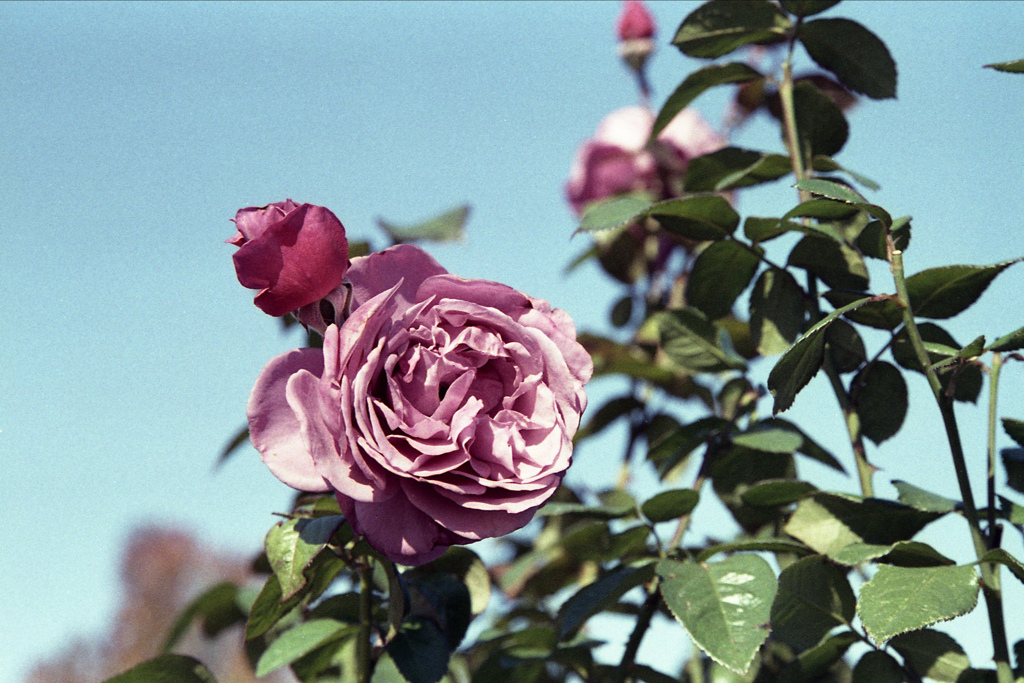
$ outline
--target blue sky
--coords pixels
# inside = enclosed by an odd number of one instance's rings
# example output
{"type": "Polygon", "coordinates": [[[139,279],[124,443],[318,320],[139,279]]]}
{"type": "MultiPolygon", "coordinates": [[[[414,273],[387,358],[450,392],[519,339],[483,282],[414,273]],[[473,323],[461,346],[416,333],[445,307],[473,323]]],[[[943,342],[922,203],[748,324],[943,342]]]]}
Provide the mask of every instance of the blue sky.
{"type": "MultiPolygon", "coordinates": [[[[3,266],[0,270],[0,510],[3,514],[0,683],[18,681],[32,661],[53,653],[72,637],[98,633],[117,609],[117,556],[130,530],[146,520],[180,524],[222,548],[251,553],[291,495],[248,450],[214,473],[215,455],[242,420],[251,384],[268,358],[297,344],[251,304],[251,293],[237,285],[226,240],[236,209],[290,198],[331,207],[354,237],[381,240],[375,218],[411,223],[468,200],[473,206],[466,243],[430,249],[452,273],[504,282],[570,311],[581,329],[602,330],[616,288],[590,267],[565,278],[562,267],[583,247],[561,192],[574,151],[610,110],[636,102],[634,84],[614,54],[617,3],[475,3],[207,4],[0,3],[0,240],[3,266]]],[[[1023,57],[1024,4],[1000,2],[845,2],[828,12],[860,21],[887,41],[900,69],[899,100],[861,103],[849,116],[853,135],[838,160],[883,185],[870,197],[896,215],[913,214],[915,236],[906,258],[910,272],[951,263],[992,263],[1024,255],[1024,139],[1020,134],[1024,78],[981,69],[983,64],[1023,57]]],[[[912,424],[879,453],[879,484],[901,477],[956,496],[938,416],[912,377],[912,424]]],[[[979,304],[948,328],[963,342],[983,333],[993,337],[1023,325],[1024,266],[1003,273],[979,304]]],[[[652,3],[663,45],[651,65],[655,104],[698,64],[664,44],[696,2],[652,3]]],[[[814,383],[795,405],[792,416],[848,462],[835,400],[814,383]]],[[[616,447],[612,433],[611,448],[582,448],[570,477],[597,487],[611,483],[616,447]]],[[[796,195],[782,183],[740,195],[741,214],[770,215],[790,208],[796,195]]],[[[962,409],[973,474],[982,475],[984,407],[962,409]]],[[[1011,364],[1003,375],[1003,414],[1024,419],[1020,367],[1011,364]]],[[[767,121],[756,121],[733,140],[736,145],[782,151],[767,121]]],[[[697,106],[716,124],[725,104],[725,93],[702,96],[697,106]]],[[[932,534],[959,534],[967,544],[966,529],[954,524],[932,534]]],[[[876,288],[891,289],[882,268],[874,270],[876,288]]],[[[852,491],[856,481],[838,479],[829,485],[852,491]]],[[[1020,539],[1008,534],[1010,552],[1021,555],[1020,539]]],[[[593,401],[609,389],[597,382],[593,401]]]]}

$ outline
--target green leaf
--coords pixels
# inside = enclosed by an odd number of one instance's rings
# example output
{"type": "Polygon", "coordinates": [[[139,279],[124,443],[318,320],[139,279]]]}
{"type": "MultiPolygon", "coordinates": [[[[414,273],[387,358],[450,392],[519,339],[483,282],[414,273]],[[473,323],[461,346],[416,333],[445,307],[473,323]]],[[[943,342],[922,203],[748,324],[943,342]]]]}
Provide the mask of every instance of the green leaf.
{"type": "Polygon", "coordinates": [[[776,579],[768,563],[757,555],[735,555],[716,563],[681,562],[673,560],[661,560],[656,570],[662,579],[660,589],[666,604],[697,645],[713,659],[740,675],[747,671],[758,649],[768,636],[771,605],[776,593],[776,579]]]}
{"type": "Polygon", "coordinates": [[[894,436],[902,426],[908,409],[908,396],[906,383],[900,370],[893,365],[884,361],[875,361],[864,368],[852,381],[850,396],[860,420],[861,434],[877,445],[894,436]]]}
{"type": "Polygon", "coordinates": [[[814,15],[822,12],[838,4],[840,0],[781,0],[782,7],[788,12],[799,17],[805,17],[814,15]]]}
{"type": "Polygon", "coordinates": [[[650,445],[647,457],[657,468],[659,475],[663,478],[672,470],[683,462],[697,448],[708,443],[713,438],[728,428],[729,424],[727,420],[714,416],[709,416],[678,428],[668,433],[650,445]]]}
{"type": "Polygon", "coordinates": [[[314,619],[297,624],[283,632],[261,655],[256,667],[256,676],[261,677],[283,666],[290,664],[328,642],[358,632],[358,626],[344,623],[331,619],[314,619]]]}
{"type": "Polygon", "coordinates": [[[874,99],[895,98],[897,81],[896,65],[884,43],[873,33],[857,22],[847,19],[831,18],[814,20],[802,24],[799,29],[798,38],[814,61],[819,65],[835,74],[839,81],[848,88],[874,99]]]}
{"type": "Polygon", "coordinates": [[[777,218],[752,217],[745,218],[744,225],[744,235],[750,240],[755,243],[768,241],[788,232],[795,231],[806,231],[803,225],[790,221],[783,221],[777,218]]]}
{"type": "Polygon", "coordinates": [[[830,668],[838,662],[852,645],[860,640],[857,634],[851,631],[844,631],[828,638],[816,646],[803,652],[793,661],[786,665],[780,673],[778,679],[779,683],[792,683],[815,680],[819,680],[827,673],[830,668]]]}
{"type": "Polygon", "coordinates": [[[833,627],[851,622],[855,613],[855,598],[846,576],[846,571],[818,555],[804,558],[788,566],[779,576],[778,591],[771,609],[771,622],[774,635],[798,653],[816,646],[833,627]]]}
{"type": "Polygon", "coordinates": [[[794,187],[830,199],[855,206],[866,211],[881,222],[885,226],[893,226],[893,220],[888,212],[884,209],[868,202],[858,193],[845,185],[828,180],[817,178],[800,180],[794,187]]]}
{"type": "Polygon", "coordinates": [[[450,647],[438,626],[431,621],[418,617],[413,617],[404,623],[402,628],[386,646],[386,651],[405,680],[409,683],[436,683],[442,679],[447,672],[450,655],[450,647]]]}
{"type": "Polygon", "coordinates": [[[763,0],[750,0],[740,3],[724,0],[713,0],[700,6],[685,18],[671,43],[688,56],[715,59],[746,45],[753,44],[770,44],[784,40],[792,24],[782,11],[775,5],[763,0]]]}
{"type": "Polygon", "coordinates": [[[903,657],[907,665],[920,676],[944,683],[956,683],[970,665],[968,657],[962,647],[948,634],[929,629],[911,631],[894,637],[891,642],[892,647],[903,657]]]}
{"type": "Polygon", "coordinates": [[[788,157],[777,154],[771,154],[733,147],[728,147],[720,150],[691,159],[687,164],[684,185],[687,192],[718,192],[738,188],[747,187],[776,180],[792,172],[792,167],[788,157]]]}
{"type": "Polygon", "coordinates": [[[668,98],[656,117],[648,143],[655,140],[668,124],[687,106],[697,97],[708,89],[719,85],[748,82],[764,78],[761,74],[748,65],[740,62],[734,62],[721,65],[710,65],[691,73],[668,98]]]}
{"type": "Polygon", "coordinates": [[[891,483],[897,489],[900,501],[916,509],[928,512],[938,512],[943,513],[955,511],[961,504],[955,501],[927,491],[900,480],[895,480],[891,483]]]}
{"type": "Polygon", "coordinates": [[[778,506],[791,504],[803,498],[808,494],[817,490],[815,486],[807,482],[795,480],[767,480],[755,484],[741,494],[741,498],[745,504],[760,506],[778,506]]]}
{"type": "Polygon", "coordinates": [[[614,305],[610,314],[610,322],[615,327],[623,327],[627,325],[632,317],[633,307],[633,296],[627,295],[620,298],[614,305]]]}
{"type": "Polygon", "coordinates": [[[246,621],[246,615],[238,604],[238,586],[230,582],[222,582],[213,586],[194,599],[178,616],[169,631],[161,651],[163,653],[169,652],[196,618],[202,618],[204,634],[212,638],[225,629],[237,623],[246,621]]]}
{"type": "Polygon", "coordinates": [[[314,519],[302,518],[289,519],[278,523],[267,534],[265,546],[269,562],[279,580],[282,592],[282,598],[286,600],[294,595],[306,585],[307,579],[304,573],[318,553],[324,548],[331,537],[344,521],[344,517],[339,515],[314,519]]]}
{"type": "MultiPolygon", "coordinates": [[[[889,260],[886,227],[879,221],[873,220],[862,230],[855,240],[855,246],[866,256],[882,260],[889,260]]],[[[893,224],[888,234],[892,237],[895,249],[905,251],[909,245],[911,234],[910,216],[904,216],[893,220],[893,224]]]]}
{"type": "Polygon", "coordinates": [[[699,493],[691,489],[674,489],[661,492],[644,502],[641,508],[643,514],[651,523],[656,523],[673,520],[689,513],[694,509],[699,501],[699,493]]]}
{"type": "Polygon", "coordinates": [[[839,461],[828,451],[812,439],[796,425],[784,419],[776,417],[762,420],[759,424],[774,428],[785,429],[798,434],[802,441],[801,445],[797,448],[797,452],[813,459],[845,475],[845,470],[839,461]]]}
{"type": "Polygon", "coordinates": [[[1007,486],[1016,491],[1024,493],[1024,449],[1020,448],[1012,448],[1010,449],[1002,449],[1000,453],[1003,465],[1006,472],[1007,480],[1007,486]]]}
{"type": "Polygon", "coordinates": [[[871,300],[868,296],[833,311],[808,330],[779,360],[770,373],[768,380],[768,387],[774,398],[773,413],[777,414],[789,408],[798,392],[804,387],[817,372],[822,365],[825,341],[825,332],[830,324],[838,317],[863,305],[871,300]]]}
{"type": "Polygon", "coordinates": [[[249,429],[247,423],[233,436],[225,446],[219,455],[216,463],[215,468],[222,466],[241,446],[249,441],[249,429]]]}
{"type": "Polygon", "coordinates": [[[1005,432],[1019,446],[1024,447],[1024,421],[1010,418],[1002,418],[1001,422],[1005,432]]]}
{"type": "Polygon", "coordinates": [[[822,92],[812,82],[802,81],[796,84],[793,90],[794,116],[801,149],[813,155],[835,155],[844,147],[849,135],[849,125],[841,109],[832,98],[822,92]]]}
{"type": "Polygon", "coordinates": [[[643,409],[644,405],[631,395],[611,399],[602,405],[580,429],[575,436],[576,442],[599,433],[615,421],[621,418],[629,416],[634,411],[643,409]]]}
{"type": "Polygon", "coordinates": [[[778,538],[776,539],[751,539],[709,546],[698,552],[695,558],[697,562],[705,562],[712,557],[721,553],[729,553],[749,551],[763,551],[787,554],[806,555],[814,552],[804,544],[788,539],[778,538]]]}
{"type": "Polygon", "coordinates": [[[739,295],[747,288],[757,271],[760,261],[757,255],[736,241],[726,240],[712,243],[700,253],[694,263],[686,285],[686,299],[689,304],[702,312],[710,319],[718,319],[728,314],[739,295]]]}
{"type": "Polygon", "coordinates": [[[878,562],[904,567],[918,567],[947,566],[956,565],[953,560],[943,555],[927,544],[915,541],[899,541],[891,546],[888,552],[878,558],[878,562]]]}
{"type": "MultiPolygon", "coordinates": [[[[902,309],[895,298],[890,295],[880,295],[855,311],[848,312],[845,317],[856,323],[877,329],[892,331],[902,324],[902,309]]],[[[831,290],[822,295],[833,306],[838,308],[863,298],[863,294],[859,292],[849,292],[837,290],[831,290]]]]}
{"type": "Polygon", "coordinates": [[[973,566],[907,568],[888,565],[879,565],[876,575],[861,588],[858,612],[865,629],[875,642],[881,645],[896,635],[923,628],[932,624],[951,619],[971,611],[976,606],[979,587],[978,573],[973,566]]]}
{"type": "Polygon", "coordinates": [[[287,615],[305,598],[314,599],[323,593],[340,571],[346,567],[345,563],[339,558],[330,553],[324,553],[317,556],[310,569],[311,580],[301,589],[289,598],[283,599],[278,577],[275,573],[269,577],[252,606],[249,615],[246,626],[246,640],[252,640],[265,634],[287,615]]]}
{"type": "MultiPolygon", "coordinates": [[[[939,379],[944,391],[948,391],[952,388],[953,398],[958,401],[967,402],[976,402],[982,388],[983,378],[981,369],[977,365],[969,364],[959,368],[956,374],[949,372],[939,372],[939,379]]],[[[892,356],[901,367],[923,374],[924,373],[904,328],[896,336],[891,346],[892,356]]],[[[935,349],[937,344],[953,349],[961,348],[958,342],[942,328],[934,323],[922,322],[917,325],[919,334],[924,342],[926,350],[930,348],[935,349]]],[[[945,355],[929,352],[929,358],[933,364],[942,361],[945,355]]]]}
{"type": "Polygon", "coordinates": [[[590,617],[615,605],[622,596],[630,590],[651,580],[654,574],[654,563],[649,563],[637,567],[622,565],[610,571],[596,581],[582,588],[562,605],[558,613],[558,623],[559,641],[565,641],[574,638],[578,631],[590,617]]]}
{"type": "Polygon", "coordinates": [[[698,195],[690,197],[671,199],[655,204],[647,209],[646,214],[655,218],[664,229],[672,233],[686,238],[703,241],[708,240],[719,240],[731,235],[739,224],[739,216],[726,199],[717,195],[698,195]]]}
{"type": "MultiPolygon", "coordinates": [[[[941,517],[942,513],[920,511],[902,504],[874,498],[863,499],[856,497],[821,492],[804,499],[799,504],[784,529],[790,535],[802,541],[818,552],[836,558],[845,547],[855,544],[865,544],[889,546],[898,541],[908,540],[929,523],[941,517]]],[[[879,556],[888,550],[884,549],[879,556]]]]}
{"type": "Polygon", "coordinates": [[[581,218],[581,222],[574,234],[595,232],[623,226],[638,218],[653,202],[648,195],[638,194],[628,194],[595,201],[587,206],[581,218]]]}
{"type": "Polygon", "coordinates": [[[869,275],[862,256],[852,247],[828,238],[808,235],[795,245],[788,258],[788,265],[808,270],[819,278],[829,287],[838,289],[861,290],[867,289],[869,282],[869,275]]]}
{"type": "Polygon", "coordinates": [[[842,319],[836,319],[826,333],[827,348],[838,372],[843,373],[853,372],[860,368],[867,360],[867,352],[862,338],[855,328],[849,323],[842,319]]]}
{"type": "Polygon", "coordinates": [[[215,678],[202,663],[191,657],[174,654],[165,654],[152,659],[148,660],[123,673],[108,679],[105,683],[216,683],[215,678]]]}
{"type": "Polygon", "coordinates": [[[657,325],[661,346],[666,355],[677,365],[687,370],[701,372],[715,372],[746,367],[745,363],[733,353],[721,346],[722,339],[713,325],[698,311],[690,307],[680,310],[664,312],[658,316],[657,325]]]}
{"type": "Polygon", "coordinates": [[[906,284],[911,306],[915,316],[937,319],[945,319],[955,316],[976,302],[995,277],[1008,267],[1023,259],[1020,258],[988,266],[956,265],[929,269],[906,278],[906,284]]]}
{"type": "Polygon", "coordinates": [[[893,657],[886,653],[878,650],[870,650],[863,655],[854,668],[852,676],[852,683],[904,683],[906,679],[902,667],[893,657]]]}
{"type": "Polygon", "coordinates": [[[1015,351],[1024,348],[1024,326],[1016,330],[1001,337],[996,340],[990,345],[988,350],[995,352],[1015,351]]]}
{"type": "Polygon", "coordinates": [[[1005,565],[1018,580],[1024,583],[1024,564],[1011,555],[1006,550],[998,548],[987,551],[981,561],[988,562],[997,563],[1005,565]]]}
{"type": "Polygon", "coordinates": [[[758,350],[763,355],[775,355],[788,349],[799,336],[805,316],[804,291],[788,271],[775,268],[768,268],[759,276],[754,286],[750,299],[750,317],[751,333],[756,341],[758,350]]]}
{"type": "Polygon", "coordinates": [[[1024,59],[1010,61],[997,63],[986,64],[983,68],[991,68],[998,71],[1013,73],[1024,73],[1024,59]]]}
{"type": "Polygon", "coordinates": [[[815,171],[824,172],[832,172],[839,171],[845,173],[857,182],[872,190],[880,190],[880,185],[871,179],[845,168],[828,155],[820,154],[814,157],[812,164],[815,171]]]}
{"type": "Polygon", "coordinates": [[[394,244],[417,242],[421,241],[438,242],[460,241],[464,240],[464,230],[470,211],[470,206],[466,204],[447,211],[426,221],[410,226],[399,226],[378,217],[377,222],[378,226],[387,234],[394,244]]]}
{"type": "Polygon", "coordinates": [[[776,426],[766,421],[756,423],[747,430],[732,436],[733,443],[755,450],[772,453],[781,453],[792,454],[803,445],[803,438],[800,434],[784,427],[776,426]]]}

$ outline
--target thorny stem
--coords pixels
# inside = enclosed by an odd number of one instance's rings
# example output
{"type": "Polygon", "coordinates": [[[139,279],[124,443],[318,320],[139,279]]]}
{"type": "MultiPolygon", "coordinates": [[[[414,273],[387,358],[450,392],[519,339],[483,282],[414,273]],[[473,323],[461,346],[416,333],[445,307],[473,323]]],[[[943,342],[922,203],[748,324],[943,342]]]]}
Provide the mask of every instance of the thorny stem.
{"type": "Polygon", "coordinates": [[[621,683],[632,677],[631,672],[635,664],[636,656],[643,638],[650,626],[651,621],[661,599],[658,587],[658,579],[656,576],[648,589],[648,596],[641,607],[636,624],[628,640],[620,663],[616,680],[621,683]]]}
{"type": "Polygon", "coordinates": [[[1009,651],[1005,627],[998,565],[982,561],[989,548],[992,536],[988,537],[982,532],[969,478],[964,453],[953,406],[953,398],[944,391],[925,348],[914,318],[905,279],[902,252],[892,247],[890,238],[890,265],[898,296],[903,308],[903,319],[908,338],[913,348],[917,359],[925,373],[934,397],[938,404],[945,428],[966,517],[968,522],[982,577],[981,587],[986,603],[999,683],[1012,683],[1013,677],[1009,662],[1009,651]]]}
{"type": "MultiPolygon", "coordinates": [[[[857,469],[861,491],[865,497],[873,497],[874,493],[872,477],[876,469],[867,459],[866,452],[860,430],[859,417],[847,391],[844,387],[830,350],[826,348],[824,360],[824,368],[842,412],[857,469]]],[[[789,55],[782,65],[782,78],[778,86],[782,106],[784,134],[794,175],[798,183],[808,177],[803,151],[800,147],[796,123],[791,62],[793,45],[791,40],[789,55]]],[[[808,291],[812,305],[812,324],[822,317],[817,301],[817,289],[815,276],[808,272],[808,291]]],[[[808,201],[811,197],[810,193],[799,189],[799,198],[801,202],[808,201]]],[[[806,224],[809,220],[803,217],[802,221],[806,224]]]]}

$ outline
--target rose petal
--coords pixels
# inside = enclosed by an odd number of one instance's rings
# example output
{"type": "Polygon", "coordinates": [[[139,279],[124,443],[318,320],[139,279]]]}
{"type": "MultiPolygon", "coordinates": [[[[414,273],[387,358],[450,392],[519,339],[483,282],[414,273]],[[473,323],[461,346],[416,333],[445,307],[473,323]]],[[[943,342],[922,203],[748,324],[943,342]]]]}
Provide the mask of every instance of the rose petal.
{"type": "Polygon", "coordinates": [[[353,259],[348,271],[348,277],[353,287],[352,309],[354,309],[381,293],[394,287],[402,281],[394,297],[402,310],[416,300],[415,295],[421,283],[429,277],[448,272],[423,250],[411,245],[401,244],[370,255],[353,259]]]}

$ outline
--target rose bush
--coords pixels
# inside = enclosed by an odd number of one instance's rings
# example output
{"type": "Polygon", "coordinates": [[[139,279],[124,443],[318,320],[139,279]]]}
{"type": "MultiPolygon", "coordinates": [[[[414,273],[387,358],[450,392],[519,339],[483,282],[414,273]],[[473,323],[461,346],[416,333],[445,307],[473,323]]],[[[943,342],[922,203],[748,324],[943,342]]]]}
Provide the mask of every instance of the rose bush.
{"type": "Polygon", "coordinates": [[[253,301],[262,310],[271,316],[281,316],[322,298],[341,284],[348,264],[348,244],[342,223],[326,208],[308,204],[298,204],[289,199],[261,207],[250,207],[239,210],[233,220],[238,232],[226,242],[239,247],[233,258],[238,280],[246,288],[260,290],[253,301]]]}
{"type": "Polygon", "coordinates": [[[694,157],[716,151],[727,145],[727,141],[715,132],[695,109],[687,108],[678,114],[659,135],[653,148],[645,147],[655,120],[654,113],[642,106],[628,106],[612,112],[599,125],[595,136],[580,147],[572,164],[566,188],[567,199],[576,213],[581,214],[588,203],[619,194],[634,192],[648,192],[660,200],[679,195],[688,162],[694,157]]]}
{"type": "Polygon", "coordinates": [[[251,439],[273,473],[286,484],[304,491],[333,491],[353,529],[390,560],[417,565],[437,558],[448,546],[506,534],[525,525],[555,490],[571,460],[572,439],[587,401],[582,387],[593,371],[590,357],[576,341],[574,324],[566,313],[499,283],[455,277],[417,246],[402,245],[352,260],[344,293],[351,312],[326,326],[323,349],[298,349],[272,359],[258,379],[248,405],[251,439]]]}

